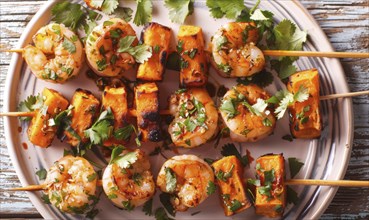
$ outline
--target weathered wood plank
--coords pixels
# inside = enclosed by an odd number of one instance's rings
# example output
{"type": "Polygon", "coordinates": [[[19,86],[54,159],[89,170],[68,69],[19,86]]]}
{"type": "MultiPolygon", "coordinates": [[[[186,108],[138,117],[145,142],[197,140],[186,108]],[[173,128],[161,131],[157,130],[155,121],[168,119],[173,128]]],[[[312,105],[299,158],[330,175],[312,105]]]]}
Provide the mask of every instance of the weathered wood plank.
{"type": "MultiPolygon", "coordinates": [[[[303,0],[303,4],[315,18],[329,38],[336,51],[369,51],[369,1],[365,0],[345,1],[347,0],[335,1],[328,0],[320,1],[303,0]]],[[[369,100],[367,96],[353,98],[355,116],[354,121],[355,125],[353,150],[345,179],[369,179],[369,174],[368,170],[369,164],[369,100]]],[[[43,4],[46,1],[0,0],[0,48],[14,48],[27,23],[43,4]]],[[[340,188],[324,215],[321,219],[360,218],[368,218],[369,208],[369,189],[347,188],[340,188]]],[[[33,206],[24,192],[6,192],[0,191],[0,217],[4,218],[15,217],[41,217],[33,206]]],[[[351,91],[369,90],[369,60],[342,59],[342,64],[345,71],[347,81],[351,91]]],[[[6,147],[4,133],[0,132],[0,189],[21,186],[13,167],[6,147]]],[[[0,54],[0,112],[3,108],[3,99],[5,80],[10,57],[5,54],[0,54]]],[[[0,117],[0,131],[4,129],[3,119],[0,117]]]]}

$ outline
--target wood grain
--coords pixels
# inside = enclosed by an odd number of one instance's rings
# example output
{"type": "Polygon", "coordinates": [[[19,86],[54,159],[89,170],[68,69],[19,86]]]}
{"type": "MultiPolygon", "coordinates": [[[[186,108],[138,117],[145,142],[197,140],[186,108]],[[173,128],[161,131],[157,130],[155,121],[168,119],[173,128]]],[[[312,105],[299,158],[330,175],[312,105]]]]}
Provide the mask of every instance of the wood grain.
{"type": "MultiPolygon", "coordinates": [[[[303,4],[315,18],[327,35],[336,51],[369,52],[369,0],[357,0],[353,1],[339,0],[326,0],[322,1],[302,0],[303,4]]],[[[354,141],[352,154],[345,179],[358,180],[369,180],[369,100],[367,96],[353,98],[354,110],[354,141]]],[[[15,48],[16,44],[26,25],[32,17],[44,3],[45,1],[18,0],[14,1],[0,0],[0,49],[6,49],[15,48]]],[[[330,205],[321,219],[369,219],[369,188],[340,188],[330,205]]],[[[40,216],[29,200],[25,192],[6,192],[0,191],[0,217],[6,218],[11,217],[24,218],[40,218],[40,216]]],[[[349,86],[351,91],[369,90],[369,64],[368,59],[351,59],[347,58],[341,60],[349,86]]],[[[8,155],[3,131],[4,127],[3,119],[0,117],[0,189],[21,186],[8,155]]],[[[0,57],[0,112],[2,111],[5,80],[10,59],[10,55],[2,53],[0,57]]]]}

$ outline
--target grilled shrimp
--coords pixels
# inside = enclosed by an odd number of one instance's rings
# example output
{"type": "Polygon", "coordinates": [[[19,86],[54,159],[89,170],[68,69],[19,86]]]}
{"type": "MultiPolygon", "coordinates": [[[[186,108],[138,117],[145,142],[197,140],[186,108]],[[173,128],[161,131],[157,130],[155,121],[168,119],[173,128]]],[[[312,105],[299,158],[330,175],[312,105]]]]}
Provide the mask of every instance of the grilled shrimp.
{"type": "Polygon", "coordinates": [[[63,83],[75,76],[77,76],[82,66],[84,59],[84,53],[83,46],[76,34],[62,24],[52,23],[41,28],[33,37],[34,46],[30,45],[26,46],[23,50],[23,56],[29,67],[36,77],[54,83],[63,83]]]}
{"type": "Polygon", "coordinates": [[[119,43],[120,39],[127,36],[134,36],[135,38],[131,46],[136,46],[138,42],[135,31],[133,29],[129,24],[122,20],[118,18],[112,18],[95,27],[92,31],[87,38],[86,45],[86,54],[89,66],[91,67],[96,74],[109,77],[118,76],[122,72],[126,71],[132,68],[136,64],[135,60],[133,56],[127,53],[120,53],[116,51],[118,51],[119,43]]]}
{"type": "Polygon", "coordinates": [[[192,148],[205,143],[214,136],[217,130],[218,122],[218,114],[213,101],[205,89],[196,88],[192,88],[185,91],[181,90],[177,91],[176,94],[172,95],[170,99],[170,112],[176,117],[169,126],[168,131],[174,144],[177,146],[181,146],[187,148],[192,148]]]}
{"type": "Polygon", "coordinates": [[[171,202],[176,211],[186,211],[188,208],[197,206],[201,203],[208,197],[207,188],[210,182],[214,182],[214,174],[212,168],[203,160],[194,155],[183,155],[179,156],[175,156],[166,161],[159,172],[157,180],[157,186],[164,192],[172,194],[171,198],[171,202]],[[172,182],[167,182],[169,178],[172,182]]]}
{"type": "Polygon", "coordinates": [[[230,22],[219,29],[212,38],[210,43],[211,59],[211,63],[218,73],[225,77],[247,77],[259,72],[264,68],[265,62],[264,56],[261,50],[255,46],[255,43],[258,39],[258,31],[254,23],[240,22],[230,22]]]}
{"type": "Polygon", "coordinates": [[[233,141],[240,142],[254,142],[264,138],[273,132],[276,122],[275,116],[271,113],[273,111],[259,101],[266,100],[271,97],[265,90],[255,85],[237,85],[228,91],[224,96],[221,103],[221,107],[219,109],[224,122],[230,130],[230,136],[233,141]],[[261,113],[258,109],[264,109],[261,113]],[[253,106],[256,102],[258,107],[253,106]]]}
{"type": "Polygon", "coordinates": [[[56,207],[62,211],[70,213],[81,214],[88,210],[95,197],[96,187],[98,176],[89,162],[85,159],[81,157],[76,157],[69,155],[62,158],[58,161],[50,168],[45,181],[45,191],[47,194],[51,203],[56,207]]]}
{"type": "Polygon", "coordinates": [[[143,151],[137,149],[131,152],[126,152],[122,155],[130,156],[134,155],[138,158],[135,162],[130,164],[128,168],[121,168],[118,164],[114,163],[107,166],[104,172],[102,181],[104,191],[108,197],[115,205],[119,207],[127,210],[131,210],[135,207],[139,206],[143,204],[147,201],[154,195],[155,191],[155,185],[152,174],[150,170],[150,163],[148,158],[143,151]]]}

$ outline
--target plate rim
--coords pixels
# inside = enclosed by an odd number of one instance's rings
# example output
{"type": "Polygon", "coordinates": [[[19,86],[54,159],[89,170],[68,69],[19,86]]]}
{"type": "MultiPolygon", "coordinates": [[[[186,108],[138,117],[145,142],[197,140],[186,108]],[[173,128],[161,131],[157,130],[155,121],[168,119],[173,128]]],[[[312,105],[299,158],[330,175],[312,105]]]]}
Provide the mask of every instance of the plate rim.
{"type": "MultiPolygon", "coordinates": [[[[15,73],[17,69],[22,69],[24,61],[20,54],[13,54],[6,77],[4,93],[4,103],[3,108],[6,112],[11,111],[11,99],[16,93],[18,87],[16,82],[13,80],[20,77],[20,70],[17,76],[15,73]]],[[[10,117],[4,117],[4,128],[5,139],[10,158],[14,167],[19,180],[23,187],[30,184],[27,179],[25,174],[21,168],[21,161],[18,160],[19,156],[13,141],[11,129],[5,129],[10,127],[10,117]]],[[[348,112],[348,120],[347,124],[349,128],[347,134],[348,146],[345,151],[346,153],[345,163],[342,168],[338,176],[338,179],[343,179],[349,163],[352,150],[353,136],[354,128],[352,99],[349,99],[347,104],[348,112]]],[[[34,24],[37,23],[41,16],[45,14],[49,8],[58,2],[51,1],[47,1],[31,19],[24,30],[17,44],[19,46],[25,44],[26,38],[33,28],[34,24]]],[[[297,0],[292,0],[291,3],[295,4],[304,14],[307,19],[314,24],[315,31],[314,34],[318,34],[320,38],[323,37],[326,42],[330,42],[326,45],[331,51],[335,51],[331,43],[321,27],[314,18],[302,4],[302,3],[297,0]]],[[[331,187],[325,200],[314,213],[310,213],[311,209],[306,214],[310,214],[313,219],[319,218],[327,208],[333,199],[339,187],[331,187]]],[[[39,213],[45,218],[55,218],[48,210],[47,206],[39,200],[37,194],[31,192],[27,192],[29,198],[39,213]]],[[[339,76],[343,85],[340,89],[347,92],[349,89],[342,65],[337,58],[331,60],[340,72],[339,76]]],[[[283,2],[278,2],[282,4],[287,4],[283,2]]]]}

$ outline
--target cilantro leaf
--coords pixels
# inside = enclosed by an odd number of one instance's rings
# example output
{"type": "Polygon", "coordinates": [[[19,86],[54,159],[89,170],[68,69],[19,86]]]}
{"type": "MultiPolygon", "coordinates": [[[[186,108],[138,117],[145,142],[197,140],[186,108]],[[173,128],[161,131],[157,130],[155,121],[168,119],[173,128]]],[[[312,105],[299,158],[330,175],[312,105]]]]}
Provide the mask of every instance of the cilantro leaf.
{"type": "Polygon", "coordinates": [[[168,8],[169,12],[169,17],[172,22],[176,23],[183,24],[186,18],[193,10],[193,1],[195,0],[180,0],[182,1],[174,0],[165,0],[165,7],[168,8]]]}
{"type": "Polygon", "coordinates": [[[246,7],[245,8],[244,1],[242,0],[233,0],[225,1],[211,0],[207,0],[206,3],[207,7],[209,7],[211,14],[214,18],[220,18],[224,16],[225,16],[230,19],[236,19],[246,7]]]}
{"type": "Polygon", "coordinates": [[[91,1],[86,1],[86,4],[93,8],[99,9],[101,8],[104,1],[105,0],[89,0],[91,1]]]}
{"type": "Polygon", "coordinates": [[[302,31],[293,23],[290,20],[286,19],[282,21],[274,28],[274,30],[276,47],[281,50],[302,50],[302,46],[305,41],[306,41],[307,37],[307,33],[306,31],[302,31]]]}
{"type": "Polygon", "coordinates": [[[112,151],[111,158],[109,164],[110,164],[114,163],[116,159],[120,159],[118,158],[121,153],[122,153],[125,148],[123,147],[117,146],[119,147],[115,147],[112,151]]]}
{"type": "Polygon", "coordinates": [[[230,211],[234,212],[241,208],[242,207],[242,203],[239,201],[235,199],[231,201],[231,205],[228,207],[230,211]]]}
{"type": "MultiPolygon", "coordinates": [[[[19,105],[18,106],[18,111],[23,112],[32,112],[43,107],[44,104],[43,99],[41,94],[39,94],[35,96],[32,95],[28,96],[25,100],[21,101],[19,105]]],[[[20,120],[27,121],[31,120],[33,118],[31,117],[20,117],[20,120]]]]}
{"type": "Polygon", "coordinates": [[[37,177],[38,175],[39,180],[45,180],[47,175],[47,170],[43,168],[39,170],[36,172],[37,177]]]}
{"type": "Polygon", "coordinates": [[[175,191],[176,187],[177,181],[176,175],[173,170],[167,167],[168,168],[165,168],[166,185],[166,188],[167,192],[171,193],[175,191]]]}
{"type": "Polygon", "coordinates": [[[131,8],[125,7],[118,7],[115,11],[114,13],[116,17],[120,18],[126,21],[127,22],[131,21],[132,20],[132,16],[133,10],[131,8]]]}
{"type": "Polygon", "coordinates": [[[207,187],[207,195],[210,195],[214,193],[216,189],[216,187],[213,181],[209,181],[207,187]]]}
{"type": "Polygon", "coordinates": [[[242,164],[244,166],[245,166],[249,165],[249,161],[247,155],[242,156],[236,148],[234,144],[230,143],[229,144],[225,144],[222,148],[221,153],[223,156],[229,156],[233,155],[237,157],[242,164]]]}
{"type": "Polygon", "coordinates": [[[114,161],[119,167],[123,169],[128,168],[134,163],[137,161],[138,157],[137,158],[137,154],[134,150],[133,152],[129,152],[125,154],[122,156],[118,156],[114,161]]]}
{"type": "Polygon", "coordinates": [[[151,199],[144,203],[142,211],[146,214],[144,215],[152,216],[153,214],[152,208],[153,204],[153,200],[151,197],[151,199]]]}
{"type": "Polygon", "coordinates": [[[289,165],[291,178],[294,178],[300,170],[304,164],[304,163],[301,162],[296,159],[297,158],[291,157],[293,158],[288,158],[289,165]]]}
{"type": "Polygon", "coordinates": [[[99,117],[97,121],[88,129],[84,131],[85,136],[89,138],[92,144],[100,144],[104,141],[108,139],[110,137],[113,130],[113,121],[114,117],[112,113],[110,108],[108,108],[108,109],[102,112],[99,117]]]}
{"type": "Polygon", "coordinates": [[[113,13],[116,8],[117,10],[118,4],[119,6],[119,1],[117,0],[104,0],[103,5],[102,3],[101,9],[105,14],[109,15],[113,13]]]}
{"type": "Polygon", "coordinates": [[[128,125],[122,128],[120,128],[114,131],[114,137],[118,140],[129,140],[129,137],[130,139],[132,133],[135,131],[135,127],[131,124],[128,125]]]}
{"type": "Polygon", "coordinates": [[[137,63],[142,63],[148,60],[152,55],[152,49],[150,46],[143,44],[136,46],[132,46],[132,44],[136,38],[135,36],[124,36],[126,37],[120,39],[119,41],[119,45],[118,52],[119,52],[121,53],[126,52],[133,56],[137,63]]]}
{"type": "Polygon", "coordinates": [[[138,26],[143,25],[151,21],[152,19],[152,9],[153,11],[152,1],[150,0],[136,0],[137,2],[137,7],[135,15],[133,22],[134,23],[138,26]]]}
{"type": "Polygon", "coordinates": [[[168,193],[162,193],[159,195],[160,201],[164,207],[165,209],[170,215],[175,216],[176,211],[173,206],[171,202],[171,199],[172,195],[168,193]]]}
{"type": "Polygon", "coordinates": [[[84,17],[84,13],[82,9],[82,6],[76,3],[71,3],[68,1],[62,1],[58,3],[51,9],[52,18],[51,20],[57,22],[55,23],[61,23],[65,25],[66,27],[70,27],[73,30],[75,30],[79,23],[84,17]]]}

